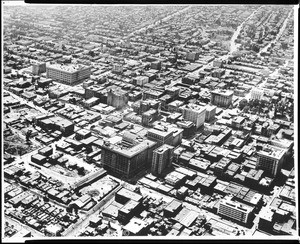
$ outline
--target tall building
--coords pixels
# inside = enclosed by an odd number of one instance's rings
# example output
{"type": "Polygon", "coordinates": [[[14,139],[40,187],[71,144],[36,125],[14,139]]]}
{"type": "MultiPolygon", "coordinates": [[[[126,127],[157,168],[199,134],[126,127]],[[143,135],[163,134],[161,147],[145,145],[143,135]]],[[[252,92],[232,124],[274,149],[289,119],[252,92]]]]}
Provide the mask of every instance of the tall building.
{"type": "Polygon", "coordinates": [[[216,106],[212,105],[206,105],[205,107],[206,111],[205,116],[205,121],[208,122],[209,122],[215,119],[216,110],[216,106]]]}
{"type": "Polygon", "coordinates": [[[151,170],[152,174],[157,175],[161,175],[164,170],[172,165],[173,155],[174,151],[174,147],[166,144],[163,144],[162,146],[153,151],[152,164],[151,170]]]}
{"type": "Polygon", "coordinates": [[[271,146],[269,146],[264,148],[264,149],[257,152],[257,159],[258,157],[256,168],[264,170],[266,174],[268,174],[274,177],[278,174],[281,170],[285,155],[286,151],[286,149],[279,148],[271,146]]]}
{"type": "Polygon", "coordinates": [[[168,131],[166,127],[166,131],[161,131],[156,129],[152,129],[148,130],[147,136],[147,140],[148,139],[157,143],[156,145],[156,149],[164,144],[172,145],[173,141],[173,131],[169,130],[168,131]]]}
{"type": "Polygon", "coordinates": [[[269,231],[273,229],[274,221],[274,211],[268,207],[263,207],[259,213],[259,218],[258,229],[263,230],[269,231]]]}
{"type": "Polygon", "coordinates": [[[251,92],[250,95],[251,93],[251,98],[252,100],[256,99],[261,100],[262,96],[263,98],[264,92],[262,89],[254,88],[256,87],[252,88],[251,92]]]}
{"type": "Polygon", "coordinates": [[[44,62],[37,62],[33,64],[32,65],[32,72],[34,75],[38,75],[42,73],[46,72],[46,63],[44,62]]]}
{"type": "Polygon", "coordinates": [[[182,108],[182,114],[184,119],[190,121],[194,123],[196,127],[196,129],[200,128],[204,123],[206,114],[206,108],[202,106],[189,103],[191,104],[185,105],[182,108]]]}
{"type": "Polygon", "coordinates": [[[101,160],[104,168],[110,172],[114,173],[121,177],[130,178],[136,175],[141,171],[146,168],[150,166],[150,163],[152,159],[152,155],[154,147],[156,143],[152,141],[148,140],[142,140],[132,146],[127,146],[124,144],[112,144],[108,142],[104,142],[101,146],[102,151],[101,152],[101,160]]]}
{"type": "Polygon", "coordinates": [[[247,224],[250,218],[249,218],[253,212],[254,208],[250,206],[237,202],[230,200],[232,199],[226,198],[225,199],[221,199],[219,203],[218,211],[217,213],[224,216],[242,223],[247,224]]]}
{"type": "Polygon", "coordinates": [[[77,84],[79,82],[87,78],[90,78],[91,71],[91,67],[90,66],[78,65],[72,65],[54,64],[46,67],[47,77],[47,78],[51,78],[56,81],[69,85],[77,84]]]}
{"type": "Polygon", "coordinates": [[[215,91],[211,91],[211,103],[214,105],[223,107],[227,107],[232,103],[233,93],[235,92],[228,90],[213,90],[215,91]]]}
{"type": "Polygon", "coordinates": [[[147,111],[142,114],[142,125],[146,126],[150,126],[150,124],[154,122],[156,119],[157,121],[158,115],[158,111],[154,109],[151,109],[147,111]]]}
{"type": "Polygon", "coordinates": [[[114,89],[109,89],[107,95],[107,104],[114,107],[118,109],[120,109],[127,105],[128,101],[128,92],[125,91],[121,89],[112,90],[114,89]]]}

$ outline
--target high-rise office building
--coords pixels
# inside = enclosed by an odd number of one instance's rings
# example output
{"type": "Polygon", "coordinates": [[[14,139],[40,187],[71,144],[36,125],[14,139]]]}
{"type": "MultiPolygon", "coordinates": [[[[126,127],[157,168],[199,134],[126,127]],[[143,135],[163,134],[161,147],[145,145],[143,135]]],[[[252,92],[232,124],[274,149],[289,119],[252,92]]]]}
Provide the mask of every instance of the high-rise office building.
{"type": "Polygon", "coordinates": [[[268,146],[257,152],[257,159],[258,157],[256,168],[264,170],[266,174],[268,174],[274,177],[280,172],[282,167],[286,151],[286,149],[276,147],[272,146],[268,146]]]}
{"type": "Polygon", "coordinates": [[[200,128],[204,123],[206,114],[206,108],[202,106],[189,103],[191,104],[184,105],[182,108],[182,114],[184,119],[190,121],[194,123],[196,127],[196,129],[200,128]]]}
{"type": "Polygon", "coordinates": [[[247,224],[249,220],[249,218],[253,212],[254,208],[250,206],[234,201],[233,202],[230,198],[220,199],[218,210],[218,214],[222,215],[229,218],[245,224],[247,224]]]}
{"type": "Polygon", "coordinates": [[[224,107],[228,107],[231,103],[232,105],[233,91],[227,90],[213,90],[215,91],[211,91],[211,103],[214,105],[224,107]]]}
{"type": "Polygon", "coordinates": [[[125,91],[121,89],[112,90],[114,89],[109,89],[107,95],[107,104],[114,107],[118,109],[120,109],[127,105],[129,99],[128,98],[128,92],[125,91]]]}
{"type": "Polygon", "coordinates": [[[157,129],[152,129],[148,130],[147,136],[147,140],[148,139],[157,143],[156,145],[156,149],[164,144],[172,145],[173,143],[173,131],[169,130],[168,131],[166,127],[166,129],[165,131],[155,130],[157,129]]]}
{"type": "Polygon", "coordinates": [[[152,158],[153,151],[156,143],[152,141],[148,140],[142,140],[136,144],[132,146],[125,146],[125,144],[113,144],[106,142],[101,145],[101,159],[104,168],[110,172],[114,173],[121,177],[130,178],[134,176],[140,172],[140,171],[149,167],[151,162],[152,158]]]}
{"type": "Polygon", "coordinates": [[[34,75],[38,75],[42,73],[46,72],[46,63],[44,62],[35,62],[37,63],[33,63],[32,66],[32,72],[34,75]]]}
{"type": "Polygon", "coordinates": [[[151,170],[152,174],[157,175],[161,175],[165,168],[170,167],[172,164],[173,157],[174,147],[166,144],[163,144],[162,146],[153,151],[152,164],[151,170]]]}
{"type": "Polygon", "coordinates": [[[216,106],[214,105],[206,105],[205,107],[206,111],[205,116],[205,121],[208,122],[209,122],[215,119],[216,110],[216,106]]]}
{"type": "Polygon", "coordinates": [[[69,85],[77,84],[79,82],[85,79],[90,77],[91,72],[91,68],[90,66],[78,65],[74,65],[52,64],[54,65],[47,66],[46,69],[47,74],[47,78],[51,78],[56,81],[69,85]]]}

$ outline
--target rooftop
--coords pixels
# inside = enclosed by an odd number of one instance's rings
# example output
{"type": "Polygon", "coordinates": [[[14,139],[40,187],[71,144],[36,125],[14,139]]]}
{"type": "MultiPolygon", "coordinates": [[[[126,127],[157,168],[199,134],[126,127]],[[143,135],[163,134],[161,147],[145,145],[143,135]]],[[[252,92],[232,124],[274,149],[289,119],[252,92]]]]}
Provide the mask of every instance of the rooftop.
{"type": "Polygon", "coordinates": [[[232,96],[234,92],[230,90],[225,90],[217,89],[213,91],[210,92],[218,95],[228,96],[232,96]]]}
{"type": "Polygon", "coordinates": [[[275,159],[279,160],[283,157],[286,152],[286,150],[280,148],[269,146],[268,146],[257,152],[258,154],[258,155],[262,156],[266,156],[271,157],[275,159]]]}
{"type": "Polygon", "coordinates": [[[59,70],[65,71],[71,73],[79,71],[90,67],[82,65],[76,65],[72,64],[68,65],[58,64],[53,64],[46,67],[49,68],[59,70]]]}
{"type": "Polygon", "coordinates": [[[174,147],[167,144],[163,144],[163,145],[155,150],[155,152],[160,153],[162,153],[170,149],[174,149],[174,147]]]}

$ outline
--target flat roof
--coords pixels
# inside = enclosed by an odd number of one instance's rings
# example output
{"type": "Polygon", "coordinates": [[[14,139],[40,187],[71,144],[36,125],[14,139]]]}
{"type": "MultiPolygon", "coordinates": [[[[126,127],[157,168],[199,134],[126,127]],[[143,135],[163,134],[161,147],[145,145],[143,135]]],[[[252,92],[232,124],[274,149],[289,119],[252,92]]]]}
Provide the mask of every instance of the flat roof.
{"type": "Polygon", "coordinates": [[[117,145],[109,144],[105,145],[105,141],[104,144],[101,146],[104,148],[110,150],[128,158],[131,158],[137,155],[147,149],[152,147],[157,143],[150,140],[145,139],[145,140],[134,146],[130,148],[126,147],[121,146],[123,145],[117,145]]]}
{"type": "Polygon", "coordinates": [[[275,159],[279,160],[283,157],[286,152],[286,150],[284,149],[279,148],[270,146],[269,144],[268,147],[264,148],[256,153],[258,154],[258,155],[270,157],[275,159]]]}
{"type": "Polygon", "coordinates": [[[163,145],[156,149],[155,152],[159,153],[159,154],[164,152],[170,149],[174,149],[174,147],[167,144],[163,144],[163,145]]]}
{"type": "Polygon", "coordinates": [[[183,208],[175,218],[175,220],[186,227],[187,227],[191,226],[196,219],[197,219],[199,214],[196,212],[192,210],[185,208],[183,208]]]}
{"type": "Polygon", "coordinates": [[[45,68],[50,69],[48,68],[57,70],[62,71],[63,71],[71,73],[79,71],[85,69],[90,68],[89,66],[79,65],[73,65],[75,64],[67,65],[57,64],[53,64],[48,66],[45,68]]]}
{"type": "Polygon", "coordinates": [[[233,94],[234,92],[230,90],[223,90],[218,89],[211,91],[211,93],[219,95],[228,96],[234,95],[233,94]]]}
{"type": "Polygon", "coordinates": [[[119,195],[121,195],[125,197],[135,201],[138,202],[142,199],[142,196],[136,193],[125,188],[120,189],[117,193],[119,195]]]}
{"type": "Polygon", "coordinates": [[[250,213],[254,208],[248,205],[235,201],[234,201],[227,199],[221,199],[220,201],[220,205],[222,204],[230,207],[236,209],[241,210],[241,211],[250,213]]]}
{"type": "Polygon", "coordinates": [[[173,134],[173,131],[167,130],[169,131],[163,131],[155,129],[151,128],[153,129],[148,130],[148,133],[151,133],[159,135],[165,137],[171,134],[173,134]]]}
{"type": "Polygon", "coordinates": [[[128,224],[123,227],[126,230],[132,233],[136,234],[138,233],[144,228],[148,225],[145,221],[136,217],[133,217],[128,224]]]}
{"type": "Polygon", "coordinates": [[[206,110],[206,108],[207,107],[196,104],[190,103],[185,105],[184,105],[180,108],[184,109],[191,110],[195,112],[201,113],[201,112],[206,110]]]}

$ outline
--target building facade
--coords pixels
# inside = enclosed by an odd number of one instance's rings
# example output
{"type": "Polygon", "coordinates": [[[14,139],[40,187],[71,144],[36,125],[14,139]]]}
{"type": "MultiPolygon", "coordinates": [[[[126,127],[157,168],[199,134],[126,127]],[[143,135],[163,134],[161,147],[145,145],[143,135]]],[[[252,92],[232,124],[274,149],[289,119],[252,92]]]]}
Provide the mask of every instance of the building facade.
{"type": "Polygon", "coordinates": [[[107,104],[114,107],[118,109],[120,109],[126,106],[128,102],[128,93],[125,91],[121,89],[116,90],[110,89],[109,88],[107,95],[107,104]]]}
{"type": "Polygon", "coordinates": [[[174,148],[175,147],[165,144],[162,145],[162,146],[153,151],[152,164],[151,170],[152,174],[157,175],[161,175],[165,168],[166,169],[167,167],[171,167],[173,158],[174,148]]]}
{"type": "Polygon", "coordinates": [[[263,169],[267,174],[272,176],[274,177],[279,173],[280,173],[283,163],[286,150],[280,148],[274,147],[269,146],[268,148],[264,148],[264,149],[257,152],[257,156],[258,158],[256,168],[261,169],[263,169]]]}
{"type": "Polygon", "coordinates": [[[78,65],[65,65],[55,64],[46,67],[47,77],[64,84],[71,85],[76,84],[81,81],[85,79],[90,78],[91,72],[91,68],[90,66],[78,65]]]}
{"type": "Polygon", "coordinates": [[[46,63],[42,62],[43,63],[38,62],[33,64],[32,65],[32,72],[34,75],[38,75],[42,73],[46,72],[46,63]]]}
{"type": "Polygon", "coordinates": [[[215,91],[211,91],[211,103],[214,105],[222,107],[227,107],[231,104],[232,104],[233,93],[234,93],[233,91],[225,90],[213,90],[215,91]]]}
{"type": "Polygon", "coordinates": [[[206,108],[195,104],[189,104],[184,106],[183,105],[182,112],[183,118],[188,121],[190,121],[194,123],[196,127],[196,129],[200,128],[204,123],[206,114],[206,108]]]}
{"type": "Polygon", "coordinates": [[[206,105],[205,120],[207,122],[213,121],[215,118],[216,110],[216,106],[212,105],[206,105]]]}
{"type": "Polygon", "coordinates": [[[256,99],[261,100],[262,96],[263,98],[264,92],[262,89],[254,88],[251,90],[251,98],[252,100],[256,99]]]}
{"type": "Polygon", "coordinates": [[[104,168],[110,172],[122,177],[129,178],[133,177],[141,171],[147,168],[151,164],[153,149],[154,151],[155,142],[149,140],[145,140],[131,147],[128,147],[121,145],[110,144],[109,142],[105,142],[101,147],[102,151],[101,152],[101,160],[104,168]]]}
{"type": "Polygon", "coordinates": [[[167,131],[169,130],[163,131],[162,131],[154,129],[149,129],[147,135],[147,139],[148,139],[157,143],[156,145],[156,149],[164,144],[172,145],[173,141],[173,131],[167,131]]]}
{"type": "Polygon", "coordinates": [[[253,211],[253,207],[246,205],[241,203],[235,202],[229,199],[221,199],[220,202],[218,209],[218,214],[222,215],[229,218],[245,224],[247,224],[249,220],[249,218],[253,211]]]}

